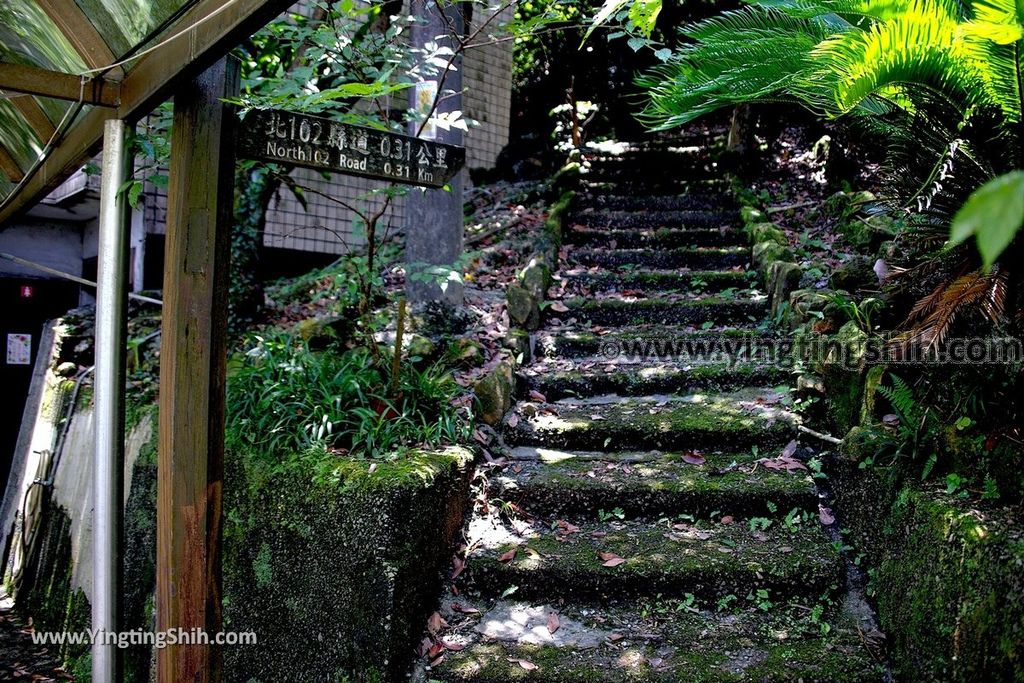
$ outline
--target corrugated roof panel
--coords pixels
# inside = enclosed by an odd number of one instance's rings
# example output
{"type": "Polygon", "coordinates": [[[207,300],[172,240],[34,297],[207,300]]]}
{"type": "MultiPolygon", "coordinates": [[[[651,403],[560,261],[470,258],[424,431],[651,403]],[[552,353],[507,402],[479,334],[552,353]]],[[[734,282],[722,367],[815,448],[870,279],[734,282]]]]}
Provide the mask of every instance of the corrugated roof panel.
{"type": "Polygon", "coordinates": [[[26,170],[35,162],[42,150],[42,146],[35,136],[31,128],[25,120],[9,101],[5,99],[0,99],[0,139],[11,156],[22,169],[26,170]]]}
{"type": "Polygon", "coordinates": [[[186,0],[75,0],[77,4],[90,19],[115,55],[121,56],[148,36],[151,31],[165,21],[184,4],[186,0]]]}
{"type": "Polygon", "coordinates": [[[85,63],[54,23],[33,0],[4,0],[0,7],[0,58],[9,63],[30,64],[51,70],[69,73],[79,73],[85,69],[85,63]]]}

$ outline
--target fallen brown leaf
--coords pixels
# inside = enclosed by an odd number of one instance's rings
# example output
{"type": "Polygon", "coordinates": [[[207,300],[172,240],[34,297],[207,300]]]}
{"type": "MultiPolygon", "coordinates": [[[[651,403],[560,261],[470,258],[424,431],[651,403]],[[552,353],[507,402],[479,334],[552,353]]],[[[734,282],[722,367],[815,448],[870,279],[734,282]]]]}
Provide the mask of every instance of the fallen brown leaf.
{"type": "Polygon", "coordinates": [[[555,612],[551,612],[548,616],[547,623],[547,628],[549,633],[554,634],[560,627],[560,621],[558,616],[555,612]]]}
{"type": "Polygon", "coordinates": [[[499,562],[509,562],[515,559],[518,548],[512,548],[512,549],[504,553],[497,558],[499,562]]]}
{"type": "Polygon", "coordinates": [[[830,508],[824,506],[819,504],[819,517],[822,524],[827,526],[832,524],[836,521],[834,516],[830,508]]]}
{"type": "Polygon", "coordinates": [[[519,659],[510,657],[506,660],[512,663],[518,663],[520,667],[527,671],[532,671],[538,669],[537,665],[529,661],[524,659],[519,659]]]}

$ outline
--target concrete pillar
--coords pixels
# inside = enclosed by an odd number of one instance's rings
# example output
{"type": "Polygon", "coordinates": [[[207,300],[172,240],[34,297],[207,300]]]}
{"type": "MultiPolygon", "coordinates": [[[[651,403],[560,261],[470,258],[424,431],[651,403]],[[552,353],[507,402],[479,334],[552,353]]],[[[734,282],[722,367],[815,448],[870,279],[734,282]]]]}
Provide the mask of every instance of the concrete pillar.
{"type": "MultiPolygon", "coordinates": [[[[411,274],[418,263],[454,268],[463,250],[463,178],[466,171],[461,171],[450,183],[450,191],[429,189],[413,188],[407,198],[406,209],[406,260],[411,274]]],[[[465,30],[461,4],[456,2],[441,9],[434,0],[413,0],[412,9],[415,15],[426,20],[412,28],[412,44],[421,47],[432,41],[455,48],[451,35],[453,29],[462,34],[465,30]]],[[[449,280],[443,288],[432,282],[421,282],[409,276],[406,286],[408,299],[414,304],[439,301],[453,307],[461,305],[463,298],[462,281],[449,280]]],[[[430,76],[438,83],[438,93],[443,99],[438,105],[436,112],[448,112],[462,109],[462,77],[461,56],[454,62],[455,70],[430,76]]],[[[435,140],[460,146],[464,143],[462,131],[437,129],[435,140]]],[[[410,123],[409,134],[418,135],[420,123],[410,123]]]]}

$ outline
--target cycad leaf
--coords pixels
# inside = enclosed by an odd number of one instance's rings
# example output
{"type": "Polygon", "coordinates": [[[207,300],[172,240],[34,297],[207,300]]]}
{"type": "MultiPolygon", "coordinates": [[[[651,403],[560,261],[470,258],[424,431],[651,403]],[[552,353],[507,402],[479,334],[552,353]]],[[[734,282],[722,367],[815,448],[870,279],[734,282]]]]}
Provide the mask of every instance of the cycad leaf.
{"type": "Polygon", "coordinates": [[[990,181],[974,192],[956,215],[951,225],[950,244],[957,245],[974,235],[986,269],[990,267],[1012,241],[1024,223],[1024,171],[1013,171],[990,181]]]}

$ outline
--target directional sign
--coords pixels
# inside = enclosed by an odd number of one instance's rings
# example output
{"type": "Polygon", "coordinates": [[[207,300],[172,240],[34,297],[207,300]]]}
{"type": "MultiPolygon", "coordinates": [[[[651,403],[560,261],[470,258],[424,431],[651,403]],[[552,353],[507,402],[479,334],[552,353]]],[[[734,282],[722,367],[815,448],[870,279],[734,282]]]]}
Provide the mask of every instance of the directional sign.
{"type": "Polygon", "coordinates": [[[413,185],[440,188],[446,185],[465,164],[465,148],[370,128],[335,122],[325,118],[279,110],[261,110],[248,113],[239,128],[236,153],[242,157],[413,185]]]}

